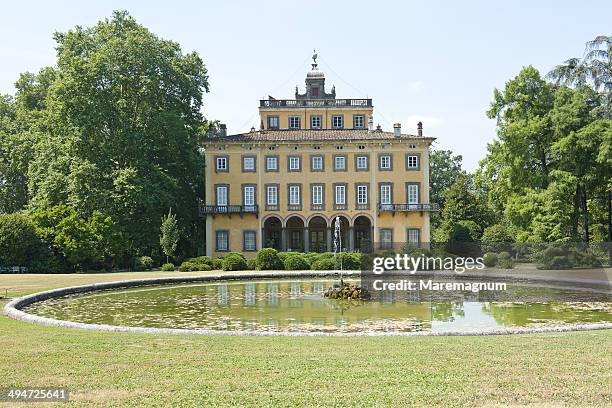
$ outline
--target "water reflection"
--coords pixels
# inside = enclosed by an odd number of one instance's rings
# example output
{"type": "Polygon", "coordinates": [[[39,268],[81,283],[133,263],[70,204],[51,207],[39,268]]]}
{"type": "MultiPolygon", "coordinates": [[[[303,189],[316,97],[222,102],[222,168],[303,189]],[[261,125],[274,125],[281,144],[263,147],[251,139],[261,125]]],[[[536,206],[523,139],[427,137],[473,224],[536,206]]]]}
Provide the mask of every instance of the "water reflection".
{"type": "MultiPolygon", "coordinates": [[[[612,307],[608,296],[591,293],[571,293],[570,301],[506,302],[478,301],[479,297],[473,294],[464,295],[456,294],[435,300],[425,291],[381,292],[371,301],[352,300],[343,301],[324,298],[321,293],[336,282],[332,280],[309,280],[305,279],[250,282],[234,282],[152,287],[102,292],[80,296],[76,295],[37,303],[27,308],[28,312],[63,320],[105,324],[198,329],[268,331],[404,331],[455,330],[509,326],[533,326],[612,321],[612,307]]],[[[528,299],[533,293],[553,290],[519,285],[508,289],[528,299]]]]}

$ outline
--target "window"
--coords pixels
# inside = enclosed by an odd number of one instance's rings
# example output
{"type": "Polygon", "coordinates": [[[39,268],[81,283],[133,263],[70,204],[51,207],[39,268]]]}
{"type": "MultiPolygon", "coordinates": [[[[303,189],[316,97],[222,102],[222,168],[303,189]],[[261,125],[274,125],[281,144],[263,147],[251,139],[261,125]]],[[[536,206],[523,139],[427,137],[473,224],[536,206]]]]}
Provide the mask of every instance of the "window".
{"type": "Polygon", "coordinates": [[[380,184],[380,201],[381,207],[385,208],[385,206],[390,206],[392,203],[392,185],[390,184],[380,184]]]}
{"type": "Polygon", "coordinates": [[[342,129],[343,127],[343,116],[341,115],[333,115],[332,118],[332,127],[336,129],[342,129]]]}
{"type": "Polygon", "coordinates": [[[323,161],[323,156],[319,155],[315,155],[311,156],[311,171],[323,171],[324,167],[323,161]]]}
{"type": "Polygon", "coordinates": [[[219,206],[227,206],[228,204],[228,186],[226,185],[217,185],[215,189],[216,191],[216,205],[219,206]]]}
{"type": "Polygon", "coordinates": [[[266,158],[266,171],[278,171],[278,156],[269,156],[267,157],[266,158]]]}
{"type": "Polygon", "coordinates": [[[268,129],[278,129],[279,127],[279,117],[277,116],[268,116],[268,129]]]}
{"type": "Polygon", "coordinates": [[[380,245],[381,249],[388,249],[392,248],[392,234],[393,230],[389,228],[390,229],[386,228],[384,229],[380,229],[380,245]]]}
{"type": "Polygon", "coordinates": [[[246,207],[245,210],[252,210],[255,205],[255,186],[253,185],[246,185],[244,186],[243,187],[243,205],[246,207]]]}
{"type": "Polygon", "coordinates": [[[245,156],[243,157],[242,168],[243,172],[252,172],[256,171],[256,160],[255,156],[245,156]]]}
{"type": "Polygon", "coordinates": [[[419,185],[417,184],[407,184],[407,198],[408,204],[418,204],[419,202],[419,185]]]}
{"type": "Polygon", "coordinates": [[[298,156],[289,156],[288,159],[288,170],[291,171],[300,171],[300,157],[298,156]]]}
{"type": "Polygon", "coordinates": [[[311,129],[321,129],[322,125],[322,117],[320,116],[314,115],[312,116],[311,117],[311,129]]]}
{"type": "Polygon", "coordinates": [[[342,184],[336,184],[334,190],[335,194],[335,198],[334,201],[336,206],[339,207],[345,207],[346,205],[346,185],[342,184]]]}
{"type": "Polygon", "coordinates": [[[299,209],[300,206],[301,208],[301,193],[300,195],[301,186],[299,185],[289,185],[288,190],[289,188],[289,205],[290,209],[299,209]]]}
{"type": "Polygon", "coordinates": [[[301,118],[298,116],[289,116],[289,128],[292,129],[300,129],[301,127],[301,118]]]}
{"type": "Polygon", "coordinates": [[[216,250],[219,251],[228,251],[229,249],[229,232],[226,230],[220,230],[216,231],[216,250]]]}
{"type": "Polygon", "coordinates": [[[334,171],[346,171],[346,156],[342,155],[338,155],[334,156],[334,171]]]}
{"type": "Polygon", "coordinates": [[[354,115],[353,118],[353,127],[357,129],[363,129],[365,126],[365,115],[354,115]]]}
{"type": "Polygon", "coordinates": [[[421,245],[420,244],[420,229],[416,228],[408,228],[407,231],[407,235],[408,243],[417,246],[421,245]]]}
{"type": "Polygon", "coordinates": [[[312,193],[311,202],[313,209],[322,209],[323,203],[324,202],[323,195],[323,190],[324,186],[320,184],[313,184],[311,189],[312,193]]]}
{"type": "Polygon", "coordinates": [[[266,188],[266,205],[268,209],[279,206],[278,205],[278,186],[276,185],[267,185],[266,188]]]}
{"type": "Polygon", "coordinates": [[[359,171],[367,171],[368,169],[368,156],[356,156],[356,170],[359,171]]]}
{"type": "Polygon", "coordinates": [[[246,251],[256,251],[257,247],[256,240],[256,231],[252,231],[251,230],[247,231],[243,231],[243,250],[246,251]]]}
{"type": "Polygon", "coordinates": [[[314,85],[311,89],[311,94],[313,98],[315,98],[319,97],[319,88],[315,86],[314,85]]]}
{"type": "Polygon", "coordinates": [[[228,157],[226,156],[220,156],[216,157],[216,171],[219,172],[227,172],[228,170],[228,157]]]}
{"type": "Polygon", "coordinates": [[[361,206],[367,206],[368,204],[368,185],[364,184],[358,184],[356,190],[356,202],[358,207],[361,206]]]}
{"type": "Polygon", "coordinates": [[[380,155],[379,161],[380,160],[379,166],[380,170],[391,170],[392,168],[391,155],[380,155]]]}
{"type": "Polygon", "coordinates": [[[406,169],[409,170],[418,170],[419,168],[419,156],[417,155],[412,154],[410,155],[406,155],[406,169]]]}

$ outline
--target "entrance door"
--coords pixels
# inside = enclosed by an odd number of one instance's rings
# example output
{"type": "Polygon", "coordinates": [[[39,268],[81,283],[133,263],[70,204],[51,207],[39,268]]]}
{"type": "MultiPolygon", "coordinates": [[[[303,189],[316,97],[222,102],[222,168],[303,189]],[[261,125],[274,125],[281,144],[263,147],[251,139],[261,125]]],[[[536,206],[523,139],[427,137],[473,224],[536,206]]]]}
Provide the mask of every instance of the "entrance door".
{"type": "Polygon", "coordinates": [[[318,231],[310,231],[310,250],[314,252],[325,252],[326,250],[325,231],[318,231]]]}

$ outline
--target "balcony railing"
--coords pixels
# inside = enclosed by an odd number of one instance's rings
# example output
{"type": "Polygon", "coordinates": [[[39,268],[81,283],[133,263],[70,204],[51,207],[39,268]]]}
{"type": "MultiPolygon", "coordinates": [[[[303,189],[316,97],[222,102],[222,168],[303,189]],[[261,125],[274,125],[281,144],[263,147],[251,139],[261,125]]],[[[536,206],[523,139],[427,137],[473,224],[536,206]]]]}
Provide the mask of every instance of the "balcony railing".
{"type": "Polygon", "coordinates": [[[306,99],[302,100],[288,99],[272,99],[274,100],[267,99],[265,100],[260,100],[260,107],[270,108],[315,107],[372,107],[372,99],[306,99]]]}
{"type": "Polygon", "coordinates": [[[200,205],[199,210],[200,216],[210,215],[229,214],[237,214],[241,215],[246,214],[258,214],[258,205],[228,205],[224,206],[212,205],[200,205]]]}
{"type": "Polygon", "coordinates": [[[378,207],[379,211],[384,212],[409,212],[413,211],[430,212],[434,212],[439,211],[439,205],[436,203],[427,203],[411,204],[406,203],[402,204],[379,204],[378,207]]]}

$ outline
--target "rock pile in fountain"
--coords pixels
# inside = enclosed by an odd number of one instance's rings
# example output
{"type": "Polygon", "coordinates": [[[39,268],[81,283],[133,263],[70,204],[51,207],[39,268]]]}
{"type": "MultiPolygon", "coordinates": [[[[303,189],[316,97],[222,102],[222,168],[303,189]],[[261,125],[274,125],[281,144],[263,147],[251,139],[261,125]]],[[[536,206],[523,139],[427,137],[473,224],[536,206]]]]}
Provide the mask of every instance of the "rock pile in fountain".
{"type": "Polygon", "coordinates": [[[358,299],[370,299],[370,294],[368,291],[353,283],[340,282],[342,284],[337,284],[332,287],[328,288],[324,293],[324,297],[335,299],[343,299],[347,300],[358,299]]]}

